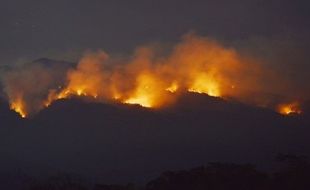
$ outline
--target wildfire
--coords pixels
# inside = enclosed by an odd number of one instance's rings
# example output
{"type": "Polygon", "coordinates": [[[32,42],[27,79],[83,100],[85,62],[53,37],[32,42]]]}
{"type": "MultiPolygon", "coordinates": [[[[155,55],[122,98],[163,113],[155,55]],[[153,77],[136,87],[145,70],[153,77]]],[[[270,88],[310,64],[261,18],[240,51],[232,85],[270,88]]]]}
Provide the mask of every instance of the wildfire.
{"type": "Polygon", "coordinates": [[[165,89],[165,90],[170,92],[173,93],[177,91],[178,89],[178,84],[175,82],[173,82],[170,86],[165,89]]]}
{"type": "MultiPolygon", "coordinates": [[[[266,78],[269,79],[264,70],[254,61],[241,56],[233,49],[224,47],[218,43],[207,38],[191,35],[186,35],[182,41],[172,48],[171,52],[162,55],[151,47],[143,47],[136,50],[135,54],[127,59],[121,59],[112,58],[106,53],[102,51],[88,53],[81,59],[76,67],[67,71],[66,76],[66,80],[64,84],[57,84],[54,90],[49,83],[45,81],[40,88],[31,87],[34,92],[26,88],[33,83],[27,84],[27,80],[19,79],[19,73],[13,73],[6,87],[8,97],[12,103],[10,107],[24,117],[50,105],[54,100],[69,98],[73,96],[82,97],[91,97],[98,102],[117,102],[127,104],[137,104],[149,108],[160,108],[171,104],[183,93],[187,91],[195,93],[201,93],[216,97],[231,97],[245,103],[259,105],[269,103],[267,98],[252,97],[251,91],[264,92],[266,78]],[[20,93],[26,96],[15,100],[20,93]],[[21,84],[15,88],[16,81],[21,84]],[[249,101],[249,99],[255,99],[255,101],[249,101]]],[[[298,102],[297,103],[281,104],[277,109],[278,112],[286,115],[294,113],[301,113],[298,102]]],[[[40,70],[42,80],[50,80],[51,76],[47,77],[45,73],[40,70]]],[[[37,78],[33,79],[35,85],[37,78]]]]}
{"type": "Polygon", "coordinates": [[[133,91],[134,92],[128,93],[130,94],[128,98],[123,101],[123,103],[132,104],[138,104],[144,107],[149,107],[147,108],[162,106],[160,105],[167,101],[166,97],[165,96],[165,91],[162,82],[150,73],[144,73],[146,74],[141,74],[137,79],[136,86],[133,91]]]}
{"type": "Polygon", "coordinates": [[[143,96],[139,96],[131,98],[130,98],[124,101],[123,103],[130,104],[136,104],[140,105],[144,107],[150,108],[152,107],[152,103],[151,105],[149,98],[146,96],[141,95],[143,96]]]}
{"type": "Polygon", "coordinates": [[[210,78],[205,74],[201,74],[197,76],[193,82],[193,83],[188,90],[188,91],[192,92],[203,93],[207,94],[210,96],[218,97],[222,95],[220,95],[219,84],[215,81],[217,80],[212,80],[212,78],[210,78]]]}
{"type": "Polygon", "coordinates": [[[17,99],[17,100],[12,102],[10,106],[10,109],[15,111],[17,113],[23,118],[26,118],[27,115],[25,110],[24,101],[23,103],[22,99],[17,99]]]}
{"type": "Polygon", "coordinates": [[[290,103],[280,104],[277,109],[279,113],[284,115],[297,114],[301,114],[302,112],[300,106],[298,102],[294,102],[290,103]]]}

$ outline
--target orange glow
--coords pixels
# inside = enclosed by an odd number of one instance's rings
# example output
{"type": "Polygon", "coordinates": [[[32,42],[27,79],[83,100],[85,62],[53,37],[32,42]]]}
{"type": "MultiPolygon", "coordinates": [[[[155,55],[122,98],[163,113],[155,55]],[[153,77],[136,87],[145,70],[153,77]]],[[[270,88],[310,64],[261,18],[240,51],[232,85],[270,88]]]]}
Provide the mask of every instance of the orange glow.
{"type": "Polygon", "coordinates": [[[123,101],[123,103],[132,104],[138,104],[144,107],[149,107],[147,108],[153,107],[157,107],[161,105],[165,99],[163,91],[164,91],[163,87],[161,86],[161,82],[156,78],[150,74],[144,73],[146,74],[141,74],[137,79],[137,83],[135,88],[132,93],[130,93],[129,97],[123,101]]]}
{"type": "MultiPolygon", "coordinates": [[[[50,93],[48,99],[48,106],[53,100],[67,98],[73,95],[94,97],[95,101],[114,102],[119,102],[127,104],[138,104],[144,107],[151,108],[158,108],[169,105],[175,101],[179,95],[187,91],[197,93],[202,93],[216,97],[233,97],[242,101],[250,103],[247,92],[252,91],[253,86],[258,92],[264,84],[259,82],[258,77],[263,76],[261,69],[258,65],[245,58],[241,58],[233,49],[223,47],[219,44],[206,38],[189,35],[184,37],[183,41],[175,46],[171,52],[165,57],[156,57],[156,51],[150,47],[144,47],[138,48],[132,58],[124,63],[114,62],[106,53],[102,51],[86,54],[80,61],[76,69],[70,70],[67,75],[67,84],[62,87],[58,93],[50,93]]],[[[255,98],[254,104],[258,105],[261,103],[255,98]]]]}
{"type": "Polygon", "coordinates": [[[175,82],[173,82],[169,87],[164,90],[171,92],[172,93],[173,93],[177,91],[178,89],[179,88],[177,83],[175,82]]]}
{"type": "Polygon", "coordinates": [[[23,118],[26,118],[27,115],[26,114],[24,103],[22,100],[23,99],[17,99],[17,100],[12,102],[10,106],[10,109],[15,111],[17,113],[23,118]]]}
{"type": "MultiPolygon", "coordinates": [[[[204,37],[196,36],[191,34],[184,36],[180,42],[174,46],[167,52],[162,53],[152,46],[138,47],[133,55],[125,58],[111,57],[103,51],[93,52],[89,52],[84,55],[78,63],[76,67],[67,71],[66,76],[66,80],[64,84],[58,84],[51,88],[52,85],[42,84],[42,88],[48,87],[45,91],[33,87],[29,83],[24,84],[28,80],[22,80],[21,84],[17,87],[14,86],[15,82],[19,76],[19,73],[12,75],[9,85],[6,86],[8,97],[12,103],[11,108],[17,111],[23,116],[37,112],[46,107],[58,99],[66,99],[74,96],[79,97],[91,97],[95,102],[134,104],[138,104],[144,107],[151,108],[161,108],[170,105],[176,101],[178,97],[186,92],[201,93],[214,97],[231,98],[247,104],[273,106],[273,97],[263,94],[266,92],[273,92],[269,94],[284,94],[282,90],[277,89],[282,83],[277,83],[271,84],[276,77],[272,72],[272,78],[268,69],[261,68],[263,64],[246,56],[237,53],[235,49],[225,47],[213,40],[204,37]],[[22,98],[15,102],[15,98],[21,93],[26,96],[22,98]],[[20,86],[25,89],[20,93],[20,86]],[[31,91],[26,87],[30,86],[31,91]],[[253,94],[259,94],[254,97],[253,94]]],[[[280,105],[277,111],[282,114],[301,113],[298,103],[280,105]]],[[[53,77],[40,77],[47,80],[53,77]]],[[[47,76],[43,72],[42,76],[47,76]]],[[[36,79],[33,84],[37,84],[36,79]]]]}
{"type": "Polygon", "coordinates": [[[101,85],[103,85],[105,79],[103,73],[102,75],[102,70],[100,62],[106,59],[107,55],[102,52],[96,54],[92,54],[89,56],[83,58],[80,62],[77,68],[68,72],[67,76],[68,80],[68,84],[62,89],[58,93],[54,92],[57,90],[52,90],[49,94],[47,99],[45,105],[48,106],[54,101],[58,99],[65,99],[71,96],[87,96],[92,97],[96,99],[100,96],[101,85]]]}
{"type": "Polygon", "coordinates": [[[278,105],[277,109],[280,114],[284,115],[297,114],[301,114],[302,112],[300,106],[298,102],[293,102],[291,103],[287,103],[278,105]]]}
{"type": "Polygon", "coordinates": [[[135,97],[132,97],[124,101],[123,103],[130,104],[137,104],[142,106],[143,107],[151,108],[152,106],[152,105],[148,97],[144,94],[140,95],[139,95],[135,97]]]}
{"type": "Polygon", "coordinates": [[[197,75],[197,76],[193,82],[188,90],[188,91],[192,92],[203,93],[208,94],[209,96],[213,96],[218,97],[222,94],[220,94],[219,85],[216,80],[213,79],[208,77],[208,75],[204,74],[199,74],[201,75],[197,75]]]}

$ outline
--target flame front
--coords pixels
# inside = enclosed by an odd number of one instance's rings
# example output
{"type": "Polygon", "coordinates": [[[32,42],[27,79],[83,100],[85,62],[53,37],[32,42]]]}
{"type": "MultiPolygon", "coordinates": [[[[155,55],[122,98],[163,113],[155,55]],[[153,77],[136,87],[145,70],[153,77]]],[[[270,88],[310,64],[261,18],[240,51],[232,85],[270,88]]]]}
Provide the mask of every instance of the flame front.
{"type": "MultiPolygon", "coordinates": [[[[202,93],[216,97],[232,97],[247,102],[243,97],[250,96],[246,93],[254,86],[259,91],[265,84],[261,83],[259,79],[263,71],[256,63],[249,59],[240,57],[233,49],[225,48],[215,42],[205,38],[190,35],[185,37],[183,41],[175,46],[170,55],[166,57],[156,57],[156,51],[149,47],[139,47],[129,62],[120,64],[113,62],[105,52],[89,53],[82,58],[76,69],[69,71],[67,76],[68,80],[66,87],[62,89],[58,94],[53,91],[49,94],[48,102],[58,99],[67,98],[73,95],[78,96],[87,96],[95,98],[98,101],[105,101],[119,102],[127,104],[138,104],[144,107],[151,108],[159,108],[173,103],[178,96],[186,91],[197,93],[202,93]]],[[[255,102],[256,105],[262,102],[255,102]]]]}
{"type": "Polygon", "coordinates": [[[301,114],[302,112],[300,106],[301,105],[297,102],[293,102],[291,103],[286,103],[278,105],[278,108],[277,109],[279,113],[284,115],[297,114],[301,114]]]}
{"type": "Polygon", "coordinates": [[[138,104],[144,107],[150,107],[148,108],[154,107],[158,107],[162,105],[167,100],[165,96],[165,92],[164,87],[160,80],[151,74],[141,74],[137,79],[137,83],[133,91],[129,95],[129,97],[124,100],[123,103],[132,104],[138,104]]]}
{"type": "Polygon", "coordinates": [[[25,109],[25,105],[22,99],[20,98],[16,99],[15,101],[11,102],[10,107],[10,109],[15,111],[17,113],[23,118],[26,118],[27,115],[25,109]]]}
{"type": "Polygon", "coordinates": [[[177,91],[178,89],[179,88],[177,83],[175,82],[173,82],[170,86],[165,89],[165,90],[170,92],[173,93],[177,91]]]}
{"type": "Polygon", "coordinates": [[[215,80],[209,77],[207,76],[209,75],[202,73],[204,74],[198,74],[196,78],[193,81],[193,82],[188,90],[188,91],[192,92],[203,93],[207,94],[210,96],[218,97],[221,96],[218,82],[215,80]]]}
{"type": "MultiPolygon", "coordinates": [[[[8,91],[8,96],[11,100],[11,108],[20,113],[22,117],[26,117],[30,111],[36,112],[45,107],[47,107],[54,101],[58,99],[65,99],[74,96],[78,97],[83,96],[91,97],[94,101],[105,102],[117,102],[127,104],[138,104],[144,107],[153,108],[160,108],[171,104],[175,102],[178,96],[185,92],[202,93],[216,97],[230,97],[249,104],[262,105],[270,105],[271,99],[261,98],[258,96],[253,97],[250,92],[255,91],[261,93],[270,89],[274,90],[277,94],[277,85],[272,85],[266,89],[266,80],[271,82],[274,76],[270,77],[266,69],[262,68],[256,61],[245,56],[241,56],[233,48],[226,48],[214,41],[207,38],[191,35],[186,35],[181,42],[172,48],[170,53],[162,55],[157,52],[155,48],[147,46],[138,48],[130,58],[112,58],[106,53],[102,51],[87,53],[79,62],[76,68],[69,70],[66,75],[66,84],[58,84],[56,88],[48,88],[43,100],[41,90],[30,94],[28,89],[24,88],[26,80],[22,80],[20,86],[8,91]],[[22,98],[16,99],[14,93],[19,90],[28,98],[22,98]]],[[[301,113],[299,105],[295,104],[283,104],[278,107],[277,111],[282,114],[301,113]]],[[[14,77],[9,87],[14,85],[19,74],[18,72],[14,77]]],[[[42,74],[42,78],[49,78],[42,74]]],[[[32,80],[37,83],[37,78],[32,80]]],[[[42,84],[42,88],[48,85],[42,84]]]]}
{"type": "Polygon", "coordinates": [[[155,102],[154,101],[156,94],[155,95],[156,91],[156,83],[153,78],[148,76],[149,75],[143,75],[139,77],[137,83],[138,83],[137,86],[131,96],[123,101],[123,103],[132,104],[138,104],[144,107],[153,107],[155,102]]]}

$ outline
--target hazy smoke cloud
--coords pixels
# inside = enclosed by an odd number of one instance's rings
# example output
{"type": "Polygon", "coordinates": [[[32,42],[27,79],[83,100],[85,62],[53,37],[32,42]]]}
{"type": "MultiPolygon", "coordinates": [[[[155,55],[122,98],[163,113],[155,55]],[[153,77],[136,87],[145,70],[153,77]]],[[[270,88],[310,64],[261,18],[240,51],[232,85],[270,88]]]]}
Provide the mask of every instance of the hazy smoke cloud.
{"type": "Polygon", "coordinates": [[[7,97],[12,109],[15,106],[21,106],[25,113],[36,113],[44,107],[42,103],[46,98],[49,93],[49,90],[52,89],[57,88],[65,82],[65,80],[67,69],[71,66],[64,62],[53,62],[47,59],[42,59],[20,66],[14,67],[9,69],[5,72],[3,74],[2,84],[5,95],[7,97]]]}
{"type": "Polygon", "coordinates": [[[211,96],[223,97],[229,99],[233,99],[253,105],[276,108],[277,104],[281,103],[296,102],[301,95],[294,95],[289,92],[293,89],[291,81],[261,59],[254,58],[248,55],[238,53],[234,48],[228,48],[209,38],[188,34],[168,52],[162,52],[158,47],[150,46],[145,46],[137,48],[134,54],[126,58],[119,58],[110,56],[104,51],[86,53],[80,60],[76,68],[57,66],[50,66],[35,64],[28,65],[6,73],[3,81],[4,89],[12,108],[16,110],[17,105],[26,114],[35,113],[49,105],[55,100],[72,96],[84,96],[91,97],[96,101],[129,103],[130,104],[139,104],[143,106],[157,108],[171,105],[183,92],[188,91],[207,94],[211,96]]]}

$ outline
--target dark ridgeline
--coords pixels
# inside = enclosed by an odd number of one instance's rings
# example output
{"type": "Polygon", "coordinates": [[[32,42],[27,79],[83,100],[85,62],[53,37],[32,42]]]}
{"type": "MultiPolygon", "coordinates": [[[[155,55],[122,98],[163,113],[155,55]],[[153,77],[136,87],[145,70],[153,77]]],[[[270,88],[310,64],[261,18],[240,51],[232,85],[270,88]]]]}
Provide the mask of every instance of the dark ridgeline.
{"type": "Polygon", "coordinates": [[[150,190],[155,189],[221,189],[229,187],[237,189],[253,189],[258,188],[267,189],[272,185],[272,189],[297,187],[296,182],[302,186],[309,171],[308,164],[301,165],[295,164],[273,176],[258,171],[250,165],[240,165],[240,163],[253,163],[259,167],[269,170],[272,166],[271,161],[275,154],[283,152],[309,156],[309,118],[307,114],[286,117],[278,114],[271,110],[248,106],[241,103],[228,101],[199,94],[188,93],[181,97],[175,105],[161,110],[152,110],[133,105],[98,103],[75,98],[57,101],[48,108],[28,119],[22,119],[15,113],[9,110],[7,103],[1,103],[0,109],[1,171],[0,189],[20,189],[21,181],[29,185],[29,189],[61,189],[52,185],[56,182],[47,177],[55,173],[62,172],[74,173],[89,178],[90,184],[97,183],[96,187],[66,180],[56,183],[67,184],[63,189],[134,189],[131,184],[123,186],[117,185],[99,185],[103,184],[125,184],[129,182],[137,184],[144,184],[149,181],[145,188],[150,190]],[[166,172],[157,179],[150,181],[163,171],[185,169],[207,164],[213,161],[221,162],[187,171],[175,172],[166,172]],[[12,173],[9,179],[5,177],[7,173],[12,173]],[[47,178],[49,180],[35,180],[30,183],[34,179],[47,178]],[[20,172],[26,175],[15,175],[20,172]],[[221,163],[237,163],[235,164],[219,164],[221,163]]]}
{"type": "Polygon", "coordinates": [[[65,174],[52,177],[42,181],[28,180],[28,183],[24,182],[23,190],[228,190],[226,189],[235,190],[308,190],[310,187],[310,183],[309,179],[310,175],[310,164],[304,157],[300,157],[293,155],[280,155],[276,158],[278,162],[283,164],[276,171],[269,173],[258,171],[254,165],[249,164],[215,163],[209,163],[205,168],[204,166],[188,170],[174,171],[168,171],[163,173],[158,177],[143,185],[138,187],[131,183],[124,185],[114,185],[97,184],[93,185],[85,183],[76,177],[65,174]]]}
{"type": "Polygon", "coordinates": [[[208,189],[212,190],[219,189],[217,190],[226,189],[233,189],[246,190],[251,189],[255,190],[262,189],[267,189],[268,180],[268,176],[264,173],[258,172],[253,165],[248,165],[226,164],[218,163],[210,163],[210,165],[206,167],[195,168],[191,170],[187,171],[187,170],[175,172],[167,172],[163,173],[160,177],[150,182],[146,186],[146,190],[155,190],[159,189],[166,190],[182,190],[193,189],[197,190],[208,189]]]}
{"type": "Polygon", "coordinates": [[[167,172],[163,173],[160,177],[148,183],[145,188],[147,190],[202,190],[206,189],[211,190],[223,190],[227,189],[236,190],[292,190],[296,189],[301,190],[306,190],[310,188],[310,183],[309,179],[310,175],[310,165],[305,158],[292,155],[278,155],[278,162],[286,162],[285,166],[283,166],[274,173],[266,173],[258,171],[253,165],[249,164],[244,165],[234,164],[211,163],[206,167],[195,168],[189,171],[167,172]]]}

